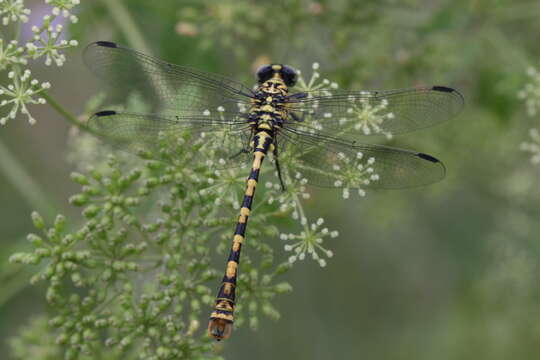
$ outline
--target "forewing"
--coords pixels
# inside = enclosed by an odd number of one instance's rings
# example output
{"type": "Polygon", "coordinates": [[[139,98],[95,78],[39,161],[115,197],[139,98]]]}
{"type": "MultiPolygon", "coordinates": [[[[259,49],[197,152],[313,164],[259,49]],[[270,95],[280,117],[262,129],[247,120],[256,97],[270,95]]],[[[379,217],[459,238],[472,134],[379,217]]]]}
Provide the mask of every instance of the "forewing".
{"type": "Polygon", "coordinates": [[[227,78],[189,68],[167,63],[136,51],[110,42],[100,41],[88,45],[83,54],[84,61],[90,70],[97,76],[112,86],[115,94],[124,102],[130,95],[137,94],[149,106],[152,113],[166,113],[171,109],[175,115],[200,115],[204,112],[215,112],[219,109],[226,112],[233,113],[243,112],[248,105],[252,91],[241,84],[227,78]]]}
{"type": "Polygon", "coordinates": [[[223,165],[241,164],[247,160],[242,150],[248,148],[250,131],[243,120],[231,121],[202,116],[198,117],[193,116],[187,117],[164,115],[125,113],[108,110],[96,113],[88,121],[87,126],[94,133],[112,145],[120,149],[131,153],[164,161],[174,161],[174,157],[169,159],[170,154],[178,150],[199,152],[202,161],[212,160],[223,165]],[[168,151],[169,155],[162,152],[168,151]]]}
{"type": "Polygon", "coordinates": [[[290,175],[307,179],[307,184],[321,187],[371,189],[393,189],[410,188],[434,183],[443,179],[445,175],[445,167],[440,161],[429,155],[412,151],[377,145],[357,145],[350,143],[345,143],[333,138],[308,133],[298,130],[284,129],[280,134],[287,141],[285,153],[280,158],[290,175]]]}
{"type": "Polygon", "coordinates": [[[329,95],[312,96],[307,93],[305,97],[297,96],[291,96],[290,108],[295,117],[305,121],[301,122],[291,120],[287,121],[287,126],[311,132],[315,131],[330,136],[347,140],[356,140],[365,135],[383,135],[390,137],[395,134],[403,133],[428,127],[445,121],[457,115],[463,107],[464,103],[462,95],[456,90],[442,86],[384,91],[339,92],[329,95]]]}

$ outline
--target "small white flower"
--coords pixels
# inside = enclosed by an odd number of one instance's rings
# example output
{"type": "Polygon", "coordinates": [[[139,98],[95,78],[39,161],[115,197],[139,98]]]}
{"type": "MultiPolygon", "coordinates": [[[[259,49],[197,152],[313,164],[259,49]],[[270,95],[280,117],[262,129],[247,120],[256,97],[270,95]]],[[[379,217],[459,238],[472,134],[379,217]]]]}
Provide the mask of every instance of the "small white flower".
{"type": "Polygon", "coordinates": [[[26,116],[30,124],[35,124],[36,121],[31,114],[27,107],[30,104],[43,104],[46,102],[44,98],[36,96],[39,93],[50,87],[50,84],[45,82],[40,85],[38,80],[32,79],[30,70],[25,70],[19,77],[14,72],[10,72],[7,77],[14,82],[6,87],[0,84],[0,96],[4,97],[0,103],[0,107],[4,107],[11,106],[11,107],[6,116],[0,118],[0,124],[5,125],[9,119],[14,119],[18,112],[26,116]]]}
{"type": "Polygon", "coordinates": [[[530,159],[531,163],[536,164],[540,164],[540,132],[534,128],[529,130],[529,135],[532,141],[528,142],[524,142],[520,145],[520,149],[531,154],[531,158],[530,159]]]}
{"type": "Polygon", "coordinates": [[[518,92],[517,97],[525,101],[527,112],[530,117],[535,116],[540,108],[540,72],[534,67],[529,67],[526,72],[529,77],[529,82],[518,92]]]}
{"type": "Polygon", "coordinates": [[[369,157],[366,161],[364,158],[365,154],[361,152],[354,154],[347,155],[342,152],[338,152],[336,158],[336,162],[332,165],[333,172],[329,173],[334,179],[333,186],[337,188],[342,188],[342,194],[343,198],[348,199],[350,196],[350,189],[357,189],[360,196],[365,196],[365,192],[364,187],[374,181],[379,181],[379,176],[376,172],[376,159],[373,157],[369,157]]]}
{"type": "MultiPolygon", "coordinates": [[[[373,133],[385,135],[387,138],[391,138],[392,134],[388,131],[385,131],[382,126],[386,120],[393,119],[395,116],[393,112],[389,112],[386,110],[389,104],[387,99],[382,99],[380,100],[372,97],[368,97],[362,93],[358,96],[350,95],[348,99],[351,103],[351,107],[347,108],[346,112],[350,117],[349,121],[340,120],[340,124],[344,125],[348,123],[352,124],[352,129],[362,132],[365,135],[369,135],[373,133]]],[[[345,125],[344,132],[348,129],[345,125]]]]}
{"type": "MultiPolygon", "coordinates": [[[[70,40],[60,39],[61,35],[63,34],[64,26],[60,24],[53,27],[51,24],[52,20],[58,16],[54,11],[54,7],[53,12],[54,18],[47,14],[43,19],[43,23],[41,27],[35,26],[32,27],[32,31],[35,35],[32,42],[26,44],[27,51],[31,58],[36,59],[43,57],[45,58],[44,64],[48,66],[54,64],[61,67],[66,61],[65,55],[61,51],[78,45],[77,40],[70,40]]],[[[57,0],[58,4],[64,6],[60,3],[66,3],[66,1],[57,0]]]]}
{"type": "Polygon", "coordinates": [[[12,22],[20,21],[25,23],[29,20],[28,16],[31,11],[23,6],[25,5],[22,0],[2,0],[0,3],[0,15],[2,18],[2,25],[8,25],[12,22]]]}
{"type": "Polygon", "coordinates": [[[323,247],[324,238],[328,237],[332,237],[327,228],[320,229],[324,221],[321,217],[316,222],[309,225],[305,224],[304,231],[302,231],[298,234],[289,234],[281,240],[292,242],[285,245],[284,246],[285,251],[292,251],[295,255],[289,257],[289,263],[293,263],[297,260],[304,260],[307,254],[311,255],[312,259],[318,262],[321,267],[326,266],[326,260],[321,258],[320,254],[327,256],[329,258],[333,256],[332,251],[328,250],[323,247]]]}
{"type": "MultiPolygon", "coordinates": [[[[295,88],[297,90],[300,92],[307,92],[309,97],[321,95],[332,95],[331,90],[337,89],[338,87],[337,83],[329,81],[328,79],[324,79],[321,81],[317,81],[320,77],[320,73],[318,71],[320,68],[320,64],[316,62],[312,64],[312,69],[313,71],[309,79],[304,79],[302,71],[297,71],[298,79],[295,88]]],[[[315,103],[311,105],[313,109],[317,109],[317,104],[315,103]]]]}

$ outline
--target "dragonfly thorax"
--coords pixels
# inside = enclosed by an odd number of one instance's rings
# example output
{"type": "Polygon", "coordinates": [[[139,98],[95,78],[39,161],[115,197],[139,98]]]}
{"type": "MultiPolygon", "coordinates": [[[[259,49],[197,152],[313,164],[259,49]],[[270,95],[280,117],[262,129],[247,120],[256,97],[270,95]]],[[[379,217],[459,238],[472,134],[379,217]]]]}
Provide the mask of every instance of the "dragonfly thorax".
{"type": "Polygon", "coordinates": [[[261,129],[270,130],[276,127],[282,127],[284,121],[287,117],[287,109],[286,107],[288,95],[288,88],[284,81],[276,71],[273,77],[263,82],[256,91],[255,95],[252,100],[252,106],[249,112],[249,123],[256,129],[261,129]]]}
{"type": "Polygon", "coordinates": [[[268,65],[262,67],[257,73],[258,79],[260,84],[256,91],[252,100],[252,106],[249,112],[249,124],[256,130],[263,130],[272,131],[276,127],[281,128],[288,115],[287,111],[288,87],[294,84],[296,77],[296,72],[287,66],[279,65],[268,65]]]}

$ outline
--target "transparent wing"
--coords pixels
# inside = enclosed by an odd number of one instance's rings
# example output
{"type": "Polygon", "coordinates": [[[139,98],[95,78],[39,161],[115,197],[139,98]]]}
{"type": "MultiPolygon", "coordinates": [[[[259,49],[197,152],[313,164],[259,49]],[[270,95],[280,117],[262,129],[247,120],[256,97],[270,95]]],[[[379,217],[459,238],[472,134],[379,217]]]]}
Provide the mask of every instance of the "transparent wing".
{"type": "Polygon", "coordinates": [[[445,167],[440,161],[429,155],[412,151],[377,145],[358,145],[350,143],[345,143],[333,138],[292,129],[284,129],[279,133],[286,142],[285,152],[281,153],[280,160],[291,176],[306,178],[308,184],[322,187],[370,189],[393,189],[408,188],[426,185],[442,180],[445,175],[445,167]]]}
{"type": "Polygon", "coordinates": [[[169,109],[174,110],[174,115],[199,115],[206,111],[214,112],[218,109],[229,113],[245,111],[253,92],[241,84],[227,78],[168,63],[111,42],[101,41],[89,44],[82,55],[87,66],[95,75],[111,85],[115,94],[124,102],[130,95],[137,94],[149,108],[150,113],[162,113],[169,109]]]}
{"type": "Polygon", "coordinates": [[[241,120],[231,121],[203,116],[197,117],[186,117],[162,115],[125,113],[107,110],[96,113],[88,121],[87,126],[95,133],[113,146],[138,155],[142,155],[160,160],[173,162],[175,158],[181,158],[182,152],[191,151],[199,155],[203,161],[210,160],[222,165],[241,164],[247,160],[247,155],[244,151],[249,145],[250,130],[245,122],[241,120]],[[176,152],[173,158],[167,158],[176,152]],[[170,152],[165,155],[164,150],[170,152]]]}
{"type": "Polygon", "coordinates": [[[316,131],[334,137],[349,140],[356,140],[365,135],[383,135],[390,137],[394,134],[409,132],[431,126],[447,120],[457,115],[463,107],[464,103],[462,95],[456,90],[442,86],[435,86],[428,88],[418,88],[383,91],[340,92],[329,95],[312,96],[307,93],[305,97],[292,95],[289,105],[294,118],[305,121],[288,121],[287,126],[307,131],[316,131]]]}

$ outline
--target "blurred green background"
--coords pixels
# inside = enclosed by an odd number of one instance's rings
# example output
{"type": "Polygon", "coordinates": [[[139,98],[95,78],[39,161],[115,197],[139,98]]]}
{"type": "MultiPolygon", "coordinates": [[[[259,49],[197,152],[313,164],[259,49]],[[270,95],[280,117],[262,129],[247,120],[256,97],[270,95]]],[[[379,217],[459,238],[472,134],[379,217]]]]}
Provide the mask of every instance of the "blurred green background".
{"type": "MultiPolygon", "coordinates": [[[[310,219],[324,217],[329,228],[340,230],[340,237],[326,243],[335,255],[324,269],[309,261],[297,263],[287,277],[295,291],[276,300],[283,318],[276,322],[265,319],[256,333],[243,326],[223,346],[223,356],[232,359],[430,359],[531,359],[540,357],[540,290],[539,282],[540,172],[519,147],[540,119],[527,116],[525,105],[516,95],[530,81],[525,70],[540,61],[540,1],[481,0],[327,1],[284,0],[271,2],[235,0],[169,1],[124,0],[124,4],[144,42],[140,43],[115,9],[116,0],[86,1],[78,9],[79,23],[70,27],[70,35],[82,45],[67,54],[69,60],[62,69],[32,66],[37,77],[52,82],[51,94],[75,115],[83,113],[87,100],[97,92],[99,85],[82,63],[81,52],[87,42],[109,39],[150,53],[165,60],[231,76],[252,85],[254,67],[267,60],[292,64],[309,76],[312,62],[320,62],[322,75],[339,84],[342,89],[388,89],[435,83],[460,89],[467,103],[459,117],[440,126],[395,138],[389,144],[429,153],[443,160],[447,168],[447,179],[430,187],[404,191],[372,192],[365,198],[342,199],[339,191],[314,189],[306,207],[310,219]]],[[[0,178],[0,232],[0,355],[8,359],[6,339],[14,335],[34,316],[47,311],[43,288],[27,286],[31,270],[6,263],[10,253],[28,248],[25,235],[32,231],[29,213],[37,209],[50,221],[57,211],[76,218],[79,212],[66,201],[79,188],[68,179],[75,166],[66,161],[70,126],[47,105],[32,108],[37,124],[31,128],[25,121],[12,121],[0,131],[1,146],[14,155],[19,167],[30,174],[41,201],[15,187],[17,173],[6,171],[5,160],[0,178]]],[[[37,13],[42,2],[36,1],[29,6],[37,13]]]]}

